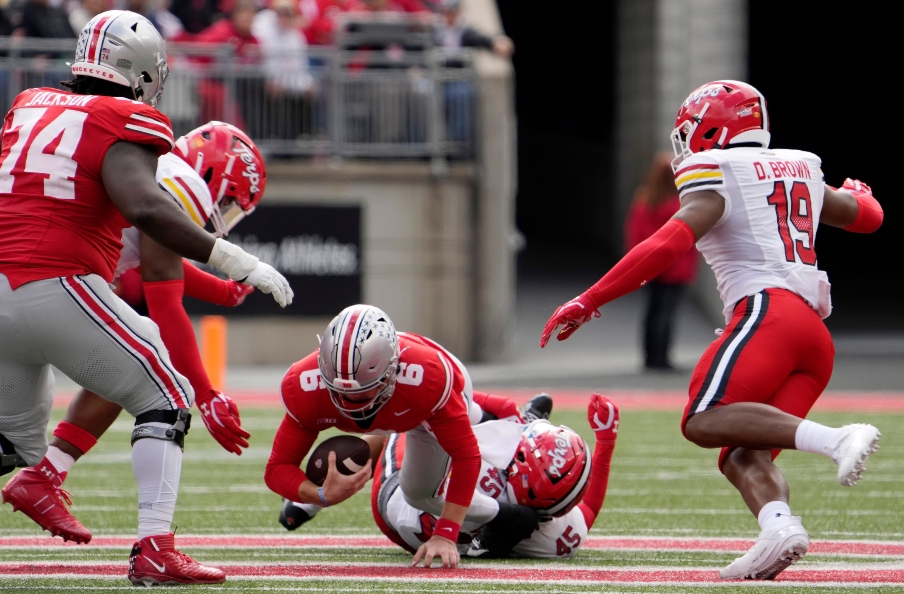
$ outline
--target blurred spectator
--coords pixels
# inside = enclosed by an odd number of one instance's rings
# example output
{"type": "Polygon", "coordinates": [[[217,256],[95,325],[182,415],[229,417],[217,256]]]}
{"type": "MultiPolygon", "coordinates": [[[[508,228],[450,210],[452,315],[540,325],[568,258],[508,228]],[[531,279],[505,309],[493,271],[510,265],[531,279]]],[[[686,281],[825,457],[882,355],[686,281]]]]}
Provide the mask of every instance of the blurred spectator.
{"type": "Polygon", "coordinates": [[[76,35],[69,23],[68,16],[65,10],[59,5],[55,5],[48,0],[28,0],[23,4],[21,22],[18,26],[19,33],[27,37],[46,38],[75,38],[76,35]]]}
{"type": "Polygon", "coordinates": [[[263,55],[266,78],[265,88],[266,96],[262,116],[261,137],[294,140],[308,127],[304,124],[310,120],[305,104],[305,95],[310,96],[313,86],[313,80],[308,69],[307,43],[300,27],[302,20],[296,0],[273,0],[270,8],[260,12],[253,18],[252,33],[259,41],[263,55]]]}
{"type": "MultiPolygon", "coordinates": [[[[644,320],[644,333],[643,337],[645,360],[645,367],[650,370],[670,370],[674,369],[669,357],[675,313],[689,284],[695,281],[698,262],[697,250],[691,250],[654,279],[647,283],[646,289],[649,299],[644,320]]],[[[672,154],[662,153],[655,158],[642,185],[638,188],[626,220],[626,252],[649,237],[671,218],[681,208],[671,165],[672,154]]]]}
{"type": "Polygon", "coordinates": [[[92,18],[105,10],[105,4],[104,0],[82,0],[77,6],[69,12],[68,20],[71,27],[75,33],[79,33],[92,18]]]}
{"type": "Polygon", "coordinates": [[[461,15],[461,5],[460,0],[438,0],[434,5],[436,10],[442,14],[441,22],[435,27],[436,44],[450,52],[466,47],[480,48],[490,50],[497,55],[507,58],[512,56],[514,52],[514,45],[511,39],[503,34],[492,37],[483,34],[466,24],[461,15]]]}
{"type": "Polygon", "coordinates": [[[222,16],[217,7],[217,0],[173,0],[170,10],[180,21],[186,32],[190,34],[197,34],[209,27],[222,16]]]}
{"type": "Polygon", "coordinates": [[[339,14],[347,12],[369,13],[380,12],[425,13],[427,8],[417,0],[317,0],[318,8],[316,15],[304,31],[309,43],[319,45],[333,45],[335,41],[336,18],[339,14]]]}
{"type": "MultiPolygon", "coordinates": [[[[514,45],[511,39],[504,35],[490,37],[467,25],[461,15],[460,0],[439,0],[428,5],[441,14],[441,19],[434,28],[435,44],[446,51],[445,67],[460,68],[464,64],[456,54],[464,47],[487,49],[504,58],[509,58],[514,52],[514,45]]],[[[465,141],[471,139],[475,90],[472,82],[468,80],[448,81],[443,86],[446,127],[446,139],[456,141],[465,141]]]]}
{"type": "Polygon", "coordinates": [[[252,25],[257,9],[253,0],[236,0],[229,17],[216,22],[195,37],[195,42],[232,45],[231,54],[218,56],[217,61],[211,64],[209,59],[201,60],[210,64],[208,73],[198,84],[197,90],[201,107],[200,121],[218,120],[227,122],[247,131],[253,138],[260,134],[247,124],[248,120],[256,121],[261,109],[261,84],[259,80],[240,77],[235,79],[226,78],[233,72],[236,65],[246,65],[258,62],[260,54],[257,40],[252,33],[252,25]],[[228,92],[227,81],[231,81],[235,96],[228,92]]]}
{"type": "Polygon", "coordinates": [[[184,28],[182,23],[179,18],[168,9],[169,5],[169,0],[126,0],[125,5],[125,9],[140,14],[148,19],[166,40],[178,40],[184,36],[184,28]]]}

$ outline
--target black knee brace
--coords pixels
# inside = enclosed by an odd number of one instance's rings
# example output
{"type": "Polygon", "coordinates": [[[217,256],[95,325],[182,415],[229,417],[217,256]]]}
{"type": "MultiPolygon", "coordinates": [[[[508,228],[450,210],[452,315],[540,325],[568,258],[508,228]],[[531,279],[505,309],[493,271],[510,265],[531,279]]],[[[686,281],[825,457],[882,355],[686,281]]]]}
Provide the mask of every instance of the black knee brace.
{"type": "Polygon", "coordinates": [[[7,438],[0,434],[0,476],[4,475],[11,472],[18,467],[24,467],[28,466],[22,457],[19,455],[14,446],[7,438]]]}
{"type": "Polygon", "coordinates": [[[131,440],[132,445],[140,439],[149,438],[175,442],[180,448],[184,449],[184,437],[189,432],[191,416],[187,409],[178,409],[176,410],[155,410],[146,412],[136,417],[135,428],[132,433],[131,440]],[[171,424],[170,428],[166,429],[159,427],[144,425],[153,422],[171,424]]]}

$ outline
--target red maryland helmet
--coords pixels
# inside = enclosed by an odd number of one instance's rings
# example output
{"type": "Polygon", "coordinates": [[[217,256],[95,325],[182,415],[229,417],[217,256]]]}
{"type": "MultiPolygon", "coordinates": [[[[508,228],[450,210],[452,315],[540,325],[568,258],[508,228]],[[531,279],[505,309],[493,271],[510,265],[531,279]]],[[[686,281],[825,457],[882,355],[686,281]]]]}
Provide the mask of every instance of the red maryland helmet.
{"type": "Polygon", "coordinates": [[[579,503],[589,483],[591,468],[591,455],[585,441],[574,431],[564,426],[554,426],[544,419],[532,422],[525,430],[521,442],[508,469],[508,492],[511,502],[537,509],[542,514],[552,516],[563,516],[579,503]]]}
{"type": "Polygon", "coordinates": [[[676,156],[672,164],[675,169],[680,162],[691,154],[709,150],[743,146],[768,148],[770,140],[769,123],[765,98],[757,89],[743,82],[724,80],[707,83],[694,90],[681,106],[676,117],[676,126],[672,134],[672,144],[676,156]]]}
{"type": "Polygon", "coordinates": [[[253,141],[243,132],[231,124],[216,121],[212,121],[179,138],[176,142],[175,153],[193,167],[207,184],[215,205],[211,218],[217,235],[223,237],[243,218],[253,212],[263,195],[266,184],[266,172],[263,158],[253,141]]]}

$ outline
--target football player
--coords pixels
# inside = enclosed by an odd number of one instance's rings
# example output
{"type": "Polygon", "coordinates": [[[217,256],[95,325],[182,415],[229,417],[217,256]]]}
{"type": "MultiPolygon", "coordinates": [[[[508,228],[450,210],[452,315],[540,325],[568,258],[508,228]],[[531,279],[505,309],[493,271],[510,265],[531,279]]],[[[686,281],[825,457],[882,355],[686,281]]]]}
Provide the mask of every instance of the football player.
{"type": "MultiPolygon", "coordinates": [[[[588,406],[588,419],[596,440],[592,458],[587,445],[577,433],[564,426],[555,427],[542,417],[526,424],[514,455],[507,466],[495,467],[483,461],[476,492],[494,498],[501,503],[517,503],[537,509],[542,518],[537,529],[526,536],[519,534],[506,522],[495,519],[485,524],[464,522],[458,541],[460,553],[473,557],[497,558],[511,556],[534,558],[571,558],[583,543],[601,508],[605,497],[619,423],[619,409],[607,398],[594,393],[588,406]]],[[[408,505],[398,488],[398,476],[404,465],[405,435],[390,435],[377,466],[371,492],[372,511],[377,525],[389,539],[411,553],[432,534],[437,517],[408,505]]]]}
{"type": "Polygon", "coordinates": [[[398,333],[384,311],[370,305],[355,305],[347,308],[331,321],[320,343],[320,348],[290,367],[282,382],[281,393],[287,413],[279,427],[265,472],[266,486],[288,500],[325,506],[337,505],[361,489],[371,475],[371,462],[352,476],[340,475],[335,469],[335,453],[329,454],[329,472],[321,488],[312,482],[299,467],[321,431],[334,427],[349,433],[407,432],[407,463],[399,475],[399,485],[406,501],[412,506],[439,516],[431,537],[418,548],[412,563],[430,565],[436,557],[444,567],[456,567],[460,559],[456,544],[463,520],[486,523],[501,514],[535,530],[538,519],[534,510],[521,505],[500,506],[496,499],[474,492],[482,459],[472,427],[484,417],[480,406],[473,402],[471,381],[466,369],[451,353],[429,339],[410,333],[398,333]],[[449,471],[452,475],[446,487],[442,486],[449,471]]]}
{"type": "MultiPolygon", "coordinates": [[[[157,158],[174,148],[169,119],[156,109],[168,73],[164,40],[145,17],[126,11],[108,11],[95,16],[80,33],[67,92],[48,88],[24,90],[15,100],[3,124],[0,166],[0,375],[4,382],[0,413],[0,474],[40,463],[48,449],[46,431],[52,400],[52,364],[86,388],[122,406],[137,419],[132,436],[132,464],[138,487],[138,540],[130,555],[129,578],[134,583],[217,583],[225,580],[223,571],[202,565],[176,550],[170,527],[176,502],[185,434],[194,393],[188,380],[175,370],[155,324],[132,311],[109,288],[120,255],[122,230],[132,224],[164,248],[182,256],[213,265],[232,278],[271,293],[280,306],[290,305],[293,295],[288,283],[275,269],[233,245],[202,230],[156,184],[157,158]]],[[[258,175],[250,162],[238,164],[248,176],[258,175]]]]}
{"type": "Polygon", "coordinates": [[[704,353],[692,375],[688,402],[681,425],[685,438],[704,448],[720,448],[719,468],[740,493],[761,527],[760,536],[750,551],[719,572],[723,579],[771,579],[806,554],[810,541],[799,517],[790,515],[788,482],[773,462],[783,448],[829,456],[838,466],[837,481],[851,487],[860,479],[867,457],[878,448],[879,431],[871,425],[857,424],[834,428],[803,420],[830,380],[834,354],[833,342],[822,320],[831,313],[830,288],[826,274],[818,269],[815,248],[816,231],[820,222],[856,233],[872,233],[880,227],[884,213],[867,185],[848,178],[839,190],[824,184],[820,158],[809,152],[771,148],[766,100],[754,87],[741,82],[725,80],[708,83],[695,90],[679,108],[672,138],[676,156],[673,166],[682,206],[676,215],[649,239],[635,247],[594,286],[556,310],[542,333],[541,348],[555,334],[562,341],[593,317],[599,317],[598,307],[642,286],[696,244],[716,274],[728,326],[704,353]]]}
{"type": "MultiPolygon", "coordinates": [[[[195,400],[208,431],[227,451],[238,454],[248,445],[249,434],[241,428],[238,408],[228,397],[214,390],[201,362],[191,323],[182,305],[182,293],[221,305],[238,305],[254,288],[231,280],[222,280],[199,269],[153,241],[133,226],[123,230],[123,247],[115,274],[117,279],[130,270],[144,279],[139,288],[147,304],[149,316],[156,323],[176,370],[188,378],[195,392],[195,400]]],[[[238,221],[253,211],[262,198],[266,178],[263,160],[256,146],[245,134],[230,124],[211,122],[176,140],[174,150],[159,157],[156,175],[157,182],[196,224],[202,227],[211,219],[217,236],[225,236],[238,221]],[[234,164],[244,159],[251,160],[261,175],[256,189],[234,164]]],[[[87,390],[82,390],[72,399],[65,418],[55,428],[46,456],[38,465],[21,470],[2,490],[2,498],[54,535],[79,543],[90,542],[91,534],[62,503],[70,498],[61,488],[73,463],[90,450],[120,414],[122,407],[87,390]]]]}

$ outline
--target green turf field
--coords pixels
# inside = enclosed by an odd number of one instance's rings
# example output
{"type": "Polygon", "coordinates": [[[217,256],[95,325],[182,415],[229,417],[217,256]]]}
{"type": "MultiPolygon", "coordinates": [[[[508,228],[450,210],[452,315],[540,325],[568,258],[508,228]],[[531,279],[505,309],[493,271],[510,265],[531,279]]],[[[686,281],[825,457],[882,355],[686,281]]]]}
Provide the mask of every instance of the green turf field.
{"type": "MultiPolygon", "coordinates": [[[[623,411],[607,498],[590,536],[722,537],[754,540],[759,527],[736,493],[715,467],[717,451],[704,451],[683,440],[678,427],[679,412],[623,411]]],[[[187,439],[179,503],[174,523],[179,535],[379,535],[371,516],[368,488],[343,505],[327,509],[297,532],[287,533],[276,521],[281,499],[263,485],[263,470],[281,410],[244,408],[243,424],[252,434],[252,447],[239,458],[222,451],[198,421],[187,439]]],[[[904,445],[896,437],[904,433],[904,414],[814,414],[811,419],[837,426],[853,421],[873,423],[883,431],[881,450],[870,459],[864,480],[854,488],[842,488],[835,482],[835,468],[830,459],[789,451],[777,460],[791,482],[792,512],[801,515],[812,539],[904,541],[904,516],[900,502],[904,493],[904,445]]],[[[76,465],[65,485],[74,498],[73,513],[97,536],[134,534],[136,518],[136,494],[131,472],[129,438],[131,423],[124,415],[100,441],[95,450],[76,465]]],[[[723,592],[742,587],[744,592],[798,591],[780,584],[656,585],[646,586],[467,582],[421,582],[415,574],[412,581],[344,579],[232,579],[223,586],[193,587],[193,591],[279,592],[283,591],[464,592],[522,591],[527,592],[723,592]]],[[[288,563],[392,564],[401,567],[411,559],[404,551],[384,548],[182,548],[185,552],[209,564],[288,563]]],[[[470,567],[687,568],[718,569],[734,559],[735,553],[673,550],[584,550],[570,561],[464,562],[470,567]]],[[[129,548],[68,547],[0,548],[0,563],[83,564],[90,561],[126,565],[129,548]]],[[[123,577],[105,579],[69,577],[48,579],[0,577],[0,592],[126,591],[131,588],[123,577]]],[[[796,568],[865,564],[904,572],[903,561],[886,557],[813,555],[808,555],[796,568]]],[[[0,513],[0,537],[48,535],[26,518],[5,505],[0,513]]],[[[584,412],[555,412],[552,421],[570,426],[592,440],[584,412]]],[[[805,588],[809,592],[847,592],[854,585],[805,588]]],[[[895,590],[887,586],[868,589],[872,592],[895,590]]],[[[53,427],[63,411],[54,411],[53,427]]]]}

